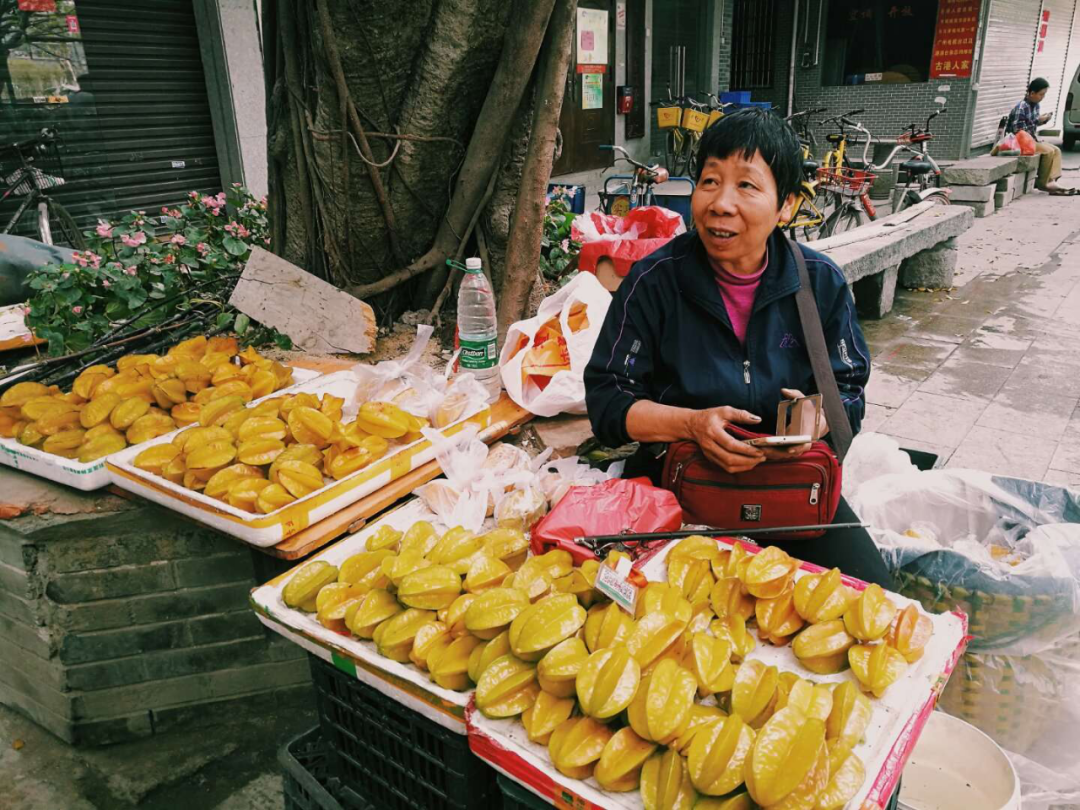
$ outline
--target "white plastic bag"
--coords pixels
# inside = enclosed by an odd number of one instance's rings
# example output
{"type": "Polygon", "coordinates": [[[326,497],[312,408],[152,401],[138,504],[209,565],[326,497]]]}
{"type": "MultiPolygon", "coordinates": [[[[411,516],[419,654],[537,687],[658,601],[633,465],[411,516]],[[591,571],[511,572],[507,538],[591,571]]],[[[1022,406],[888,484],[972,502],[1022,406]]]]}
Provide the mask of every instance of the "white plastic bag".
{"type": "Polygon", "coordinates": [[[535,317],[510,326],[500,357],[501,374],[505,390],[513,401],[536,415],[548,417],[563,413],[586,414],[583,373],[591,355],[611,302],[611,295],[591,273],[579,273],[564,287],[542,302],[535,317]],[[527,385],[521,371],[527,350],[543,325],[558,317],[569,356],[570,370],[557,372],[543,390],[530,381],[527,385]],[[570,310],[578,302],[585,304],[588,322],[580,331],[572,334],[568,321],[570,310]]]}
{"type": "Polygon", "coordinates": [[[489,496],[487,489],[478,491],[473,485],[476,472],[487,457],[488,447],[476,436],[480,428],[470,423],[452,437],[445,437],[435,429],[425,428],[420,432],[431,442],[436,452],[436,458],[446,478],[438,479],[415,489],[416,494],[436,513],[443,524],[449,527],[461,527],[474,532],[480,532],[486,516],[489,496]]]}
{"type": "Polygon", "coordinates": [[[405,390],[408,386],[404,379],[408,373],[417,370],[417,364],[424,352],[433,333],[433,326],[421,325],[417,327],[417,336],[407,355],[400,360],[386,360],[374,365],[359,363],[350,369],[357,383],[352,403],[357,407],[370,400],[388,400],[405,390]]]}
{"type": "Polygon", "coordinates": [[[842,479],[842,496],[850,503],[859,487],[863,484],[881,475],[901,473],[919,473],[918,468],[911,462],[910,458],[899,446],[895,440],[888,436],[871,432],[858,434],[853,441],[845,458],[842,479]]]}

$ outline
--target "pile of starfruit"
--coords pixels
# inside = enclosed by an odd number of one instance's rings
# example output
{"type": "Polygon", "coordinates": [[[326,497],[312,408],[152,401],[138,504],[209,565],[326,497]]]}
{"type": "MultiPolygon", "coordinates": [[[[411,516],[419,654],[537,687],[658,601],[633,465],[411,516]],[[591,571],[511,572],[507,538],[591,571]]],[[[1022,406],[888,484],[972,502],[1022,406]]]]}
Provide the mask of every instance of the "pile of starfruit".
{"type": "Polygon", "coordinates": [[[0,435],[56,455],[86,463],[197,422],[205,405],[222,400],[247,402],[270,394],[292,383],[292,370],[262,356],[252,346],[240,352],[236,338],[201,336],[180,342],[164,354],[124,355],[113,366],[92,365],[77,375],[69,392],[35,382],[18,382],[0,396],[0,435]]]}
{"type": "Polygon", "coordinates": [[[198,425],[179,432],[172,442],[154,445],[136,456],[132,465],[248,512],[268,514],[324,487],[329,479],[338,481],[364,468],[399,447],[421,438],[419,431],[428,424],[388,403],[366,402],[352,421],[343,422],[344,398],[304,392],[267,399],[251,407],[239,396],[219,397],[203,404],[198,412],[198,425]]]}

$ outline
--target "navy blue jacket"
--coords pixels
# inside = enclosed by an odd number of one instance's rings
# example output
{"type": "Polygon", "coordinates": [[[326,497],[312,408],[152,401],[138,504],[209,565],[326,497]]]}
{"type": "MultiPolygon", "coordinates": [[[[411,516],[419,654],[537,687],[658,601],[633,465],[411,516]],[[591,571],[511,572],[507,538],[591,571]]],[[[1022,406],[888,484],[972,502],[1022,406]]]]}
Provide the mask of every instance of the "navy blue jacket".
{"type": "MultiPolygon", "coordinates": [[[[769,239],[768,265],[761,279],[747,329],[745,346],[740,346],[703,245],[695,232],[683,234],[635,265],[616,292],[584,376],[588,412],[595,435],[607,446],[616,447],[631,441],[626,429],[626,413],[638,399],[696,409],[728,405],[760,416],[763,423],[750,429],[774,434],[781,388],[795,388],[807,394],[817,393],[794,295],[800,287],[796,264],[785,237],[778,229],[769,239]]],[[[864,389],[870,374],[870,355],[856,317],[853,299],[842,272],[825,256],[802,246],[837,381],[854,432],[858,432],[865,409],[864,389]]]]}

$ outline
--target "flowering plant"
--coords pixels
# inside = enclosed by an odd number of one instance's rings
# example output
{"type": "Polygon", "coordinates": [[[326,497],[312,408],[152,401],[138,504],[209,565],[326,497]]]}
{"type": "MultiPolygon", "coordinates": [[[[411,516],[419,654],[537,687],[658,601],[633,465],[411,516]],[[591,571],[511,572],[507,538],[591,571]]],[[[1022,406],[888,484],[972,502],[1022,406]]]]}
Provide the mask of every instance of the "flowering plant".
{"type": "Polygon", "coordinates": [[[540,270],[545,278],[564,284],[576,273],[578,256],[582,244],[571,239],[571,227],[575,214],[569,209],[568,198],[571,189],[555,187],[548,198],[543,224],[543,234],[541,243],[540,270]]]}
{"type": "MultiPolygon", "coordinates": [[[[221,309],[211,328],[222,330],[232,327],[242,334],[252,328],[249,318],[230,309],[226,303],[254,244],[269,245],[266,199],[258,200],[248,190],[237,184],[213,197],[190,192],[186,203],[174,208],[162,207],[160,215],[149,217],[145,211],[134,211],[114,222],[101,221],[87,235],[88,250],[73,253],[71,262],[43,266],[29,275],[28,284],[35,293],[25,309],[25,321],[37,336],[48,341],[49,354],[58,355],[85,349],[120,324],[128,322],[135,328],[151,326],[210,301],[221,309]]],[[[268,334],[248,336],[252,343],[275,336],[268,334]]],[[[288,342],[284,336],[276,336],[278,343],[288,342]]]]}

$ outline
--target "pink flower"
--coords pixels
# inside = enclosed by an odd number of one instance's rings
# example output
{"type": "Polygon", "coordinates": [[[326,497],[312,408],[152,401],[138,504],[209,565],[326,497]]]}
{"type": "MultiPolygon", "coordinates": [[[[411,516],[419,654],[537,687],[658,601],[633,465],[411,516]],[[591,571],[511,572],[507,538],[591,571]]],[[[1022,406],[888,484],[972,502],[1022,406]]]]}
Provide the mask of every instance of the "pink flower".
{"type": "Polygon", "coordinates": [[[270,245],[271,241],[269,237],[265,237],[263,240],[265,245],[270,245]]]}
{"type": "Polygon", "coordinates": [[[102,280],[102,285],[104,288],[108,288],[112,286],[109,280],[105,279],[102,280]]]}
{"type": "Polygon", "coordinates": [[[176,261],[176,255],[169,253],[171,254],[166,255],[165,260],[165,264],[174,264],[176,261]]]}
{"type": "Polygon", "coordinates": [[[73,256],[74,262],[78,264],[82,267],[87,267],[89,263],[87,258],[84,254],[80,253],[74,253],[73,256]]]}
{"type": "Polygon", "coordinates": [[[112,237],[112,228],[106,221],[99,220],[98,224],[96,228],[96,232],[100,237],[107,238],[112,237]]]}
{"type": "Polygon", "coordinates": [[[66,272],[62,273],[62,279],[66,279],[70,277],[70,272],[66,272]]]}
{"type": "Polygon", "coordinates": [[[145,243],[147,238],[145,232],[139,231],[132,235],[123,235],[121,238],[122,243],[126,246],[134,248],[145,243]]]}
{"type": "Polygon", "coordinates": [[[129,276],[138,276],[138,271],[137,266],[133,265],[125,268],[124,273],[129,276]]]}
{"type": "Polygon", "coordinates": [[[72,308],[72,312],[77,315],[82,313],[84,307],[80,306],[75,306],[72,308]]]}
{"type": "Polygon", "coordinates": [[[223,190],[222,192],[217,193],[216,198],[220,206],[221,205],[225,204],[226,198],[226,194],[223,190]]]}
{"type": "Polygon", "coordinates": [[[216,210],[216,208],[220,207],[223,203],[219,202],[215,197],[205,196],[201,198],[201,203],[206,206],[216,210]]]}
{"type": "Polygon", "coordinates": [[[210,250],[207,244],[203,242],[199,242],[196,246],[197,251],[201,254],[204,255],[210,250]]]}
{"type": "Polygon", "coordinates": [[[31,308],[28,306],[24,307],[23,308],[23,312],[24,316],[29,316],[31,313],[31,308]]]}
{"type": "Polygon", "coordinates": [[[175,234],[170,241],[173,244],[179,245],[183,245],[186,243],[186,239],[183,235],[179,234],[175,234]]]}
{"type": "Polygon", "coordinates": [[[199,195],[197,191],[191,191],[188,195],[189,199],[195,201],[199,199],[199,195]]]}
{"type": "Polygon", "coordinates": [[[162,214],[168,215],[171,213],[170,212],[167,206],[163,206],[161,209],[162,214]]]}

